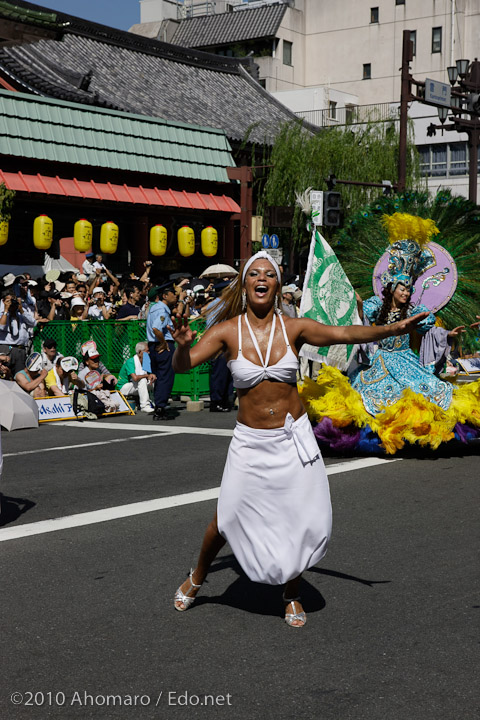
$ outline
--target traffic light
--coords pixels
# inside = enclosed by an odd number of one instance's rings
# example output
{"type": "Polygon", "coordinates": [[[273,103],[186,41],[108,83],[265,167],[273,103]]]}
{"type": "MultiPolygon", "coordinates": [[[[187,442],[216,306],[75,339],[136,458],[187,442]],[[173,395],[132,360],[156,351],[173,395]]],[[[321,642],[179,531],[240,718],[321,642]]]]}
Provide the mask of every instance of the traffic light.
{"type": "Polygon", "coordinates": [[[340,227],[342,218],[341,207],[341,193],[334,191],[326,191],[323,195],[323,227],[340,227]]]}

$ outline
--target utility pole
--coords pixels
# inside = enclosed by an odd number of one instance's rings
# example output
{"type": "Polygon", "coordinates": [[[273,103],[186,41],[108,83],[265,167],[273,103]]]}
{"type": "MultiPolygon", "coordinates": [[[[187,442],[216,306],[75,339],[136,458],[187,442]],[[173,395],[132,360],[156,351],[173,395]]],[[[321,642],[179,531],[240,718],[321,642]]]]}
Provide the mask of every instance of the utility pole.
{"type": "Polygon", "coordinates": [[[434,136],[437,129],[466,133],[468,137],[469,157],[469,199],[476,204],[477,200],[478,151],[480,143],[480,62],[476,59],[471,63],[467,59],[456,60],[456,66],[447,67],[451,90],[444,84],[439,84],[449,91],[447,104],[426,99],[426,83],[435,85],[434,81],[417,81],[411,76],[409,64],[413,58],[413,49],[410,30],[403,30],[401,87],[398,171],[398,191],[404,191],[406,186],[406,161],[407,139],[408,107],[409,102],[416,101],[437,107],[441,125],[430,124],[426,135],[434,136]],[[446,125],[444,123],[450,113],[451,124],[446,125]],[[412,93],[412,86],[416,87],[416,94],[412,93]]]}
{"type": "Polygon", "coordinates": [[[410,63],[413,58],[413,44],[411,41],[411,31],[406,29],[403,33],[402,44],[401,86],[400,118],[399,139],[398,174],[397,190],[402,193],[406,187],[406,165],[407,143],[408,111],[408,103],[412,100],[411,89],[411,83],[412,77],[410,73],[410,63]]]}

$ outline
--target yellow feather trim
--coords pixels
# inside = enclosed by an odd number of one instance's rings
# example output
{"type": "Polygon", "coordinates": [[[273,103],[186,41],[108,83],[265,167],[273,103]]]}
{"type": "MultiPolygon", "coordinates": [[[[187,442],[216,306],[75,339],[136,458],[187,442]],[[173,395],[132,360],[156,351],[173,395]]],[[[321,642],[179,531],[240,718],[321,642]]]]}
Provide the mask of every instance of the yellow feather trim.
{"type": "Polygon", "coordinates": [[[404,447],[405,442],[435,449],[442,443],[453,439],[455,423],[467,423],[480,427],[480,380],[454,389],[450,408],[446,411],[408,388],[404,390],[401,397],[396,403],[384,408],[374,417],[366,412],[361,396],[350,384],[347,378],[336,368],[326,366],[321,369],[316,383],[306,377],[303,384],[299,385],[299,393],[311,421],[318,422],[324,417],[328,417],[336,427],[346,427],[352,424],[358,427],[368,426],[377,433],[386,452],[392,454],[404,447]]]}
{"type": "Polygon", "coordinates": [[[432,219],[426,219],[406,213],[401,213],[397,212],[391,215],[383,215],[381,219],[382,224],[387,231],[391,245],[395,242],[407,239],[416,241],[422,248],[426,246],[432,237],[440,232],[435,223],[432,219]]]}

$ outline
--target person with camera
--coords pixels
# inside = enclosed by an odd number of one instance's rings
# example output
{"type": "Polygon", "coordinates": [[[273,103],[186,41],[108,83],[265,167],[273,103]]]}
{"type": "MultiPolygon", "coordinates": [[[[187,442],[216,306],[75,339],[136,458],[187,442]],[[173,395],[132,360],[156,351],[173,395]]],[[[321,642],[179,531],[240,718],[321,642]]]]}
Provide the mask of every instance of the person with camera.
{"type": "Polygon", "coordinates": [[[113,311],[111,303],[105,303],[105,292],[102,286],[98,286],[93,289],[92,296],[89,301],[88,316],[89,319],[102,320],[107,320],[111,318],[113,311]]]}
{"type": "Polygon", "coordinates": [[[30,329],[36,325],[35,315],[29,308],[24,306],[21,298],[17,298],[15,294],[9,290],[5,290],[0,305],[0,352],[10,355],[10,366],[13,373],[14,374],[23,369],[25,365],[26,352],[30,342],[30,329]]]}
{"type": "Polygon", "coordinates": [[[10,356],[4,353],[0,353],[0,379],[9,381],[12,380],[12,374],[10,368],[10,356]]]}
{"type": "Polygon", "coordinates": [[[52,321],[65,321],[69,320],[70,314],[68,304],[65,299],[61,297],[61,293],[54,289],[47,291],[41,291],[40,298],[37,307],[38,315],[37,322],[42,323],[46,323],[52,321]]]}

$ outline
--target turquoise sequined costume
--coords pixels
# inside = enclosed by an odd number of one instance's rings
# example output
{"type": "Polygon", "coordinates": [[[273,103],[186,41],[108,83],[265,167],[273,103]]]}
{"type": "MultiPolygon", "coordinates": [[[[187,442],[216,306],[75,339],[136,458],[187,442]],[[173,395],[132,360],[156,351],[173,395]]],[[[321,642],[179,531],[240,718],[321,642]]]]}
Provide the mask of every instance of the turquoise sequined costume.
{"type": "MultiPolygon", "coordinates": [[[[434,375],[434,362],[423,367],[418,357],[410,348],[410,336],[406,335],[386,338],[378,342],[378,347],[370,359],[370,367],[366,369],[358,368],[351,378],[351,384],[361,395],[365,408],[369,414],[376,415],[383,407],[392,405],[399,400],[404,389],[409,388],[445,410],[449,408],[451,402],[453,389],[451,384],[442,381],[434,375]]],[[[364,314],[371,324],[376,322],[383,302],[375,295],[363,303],[364,314]]],[[[435,326],[435,316],[431,313],[415,327],[418,333],[424,335],[435,326]]],[[[424,312],[429,310],[423,305],[409,307],[408,317],[424,312]]],[[[400,311],[391,311],[388,316],[387,325],[400,319],[400,311]]]]}

